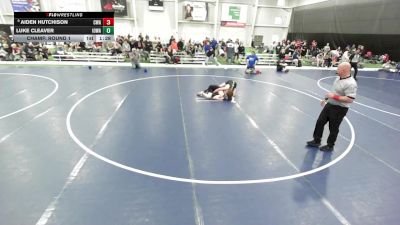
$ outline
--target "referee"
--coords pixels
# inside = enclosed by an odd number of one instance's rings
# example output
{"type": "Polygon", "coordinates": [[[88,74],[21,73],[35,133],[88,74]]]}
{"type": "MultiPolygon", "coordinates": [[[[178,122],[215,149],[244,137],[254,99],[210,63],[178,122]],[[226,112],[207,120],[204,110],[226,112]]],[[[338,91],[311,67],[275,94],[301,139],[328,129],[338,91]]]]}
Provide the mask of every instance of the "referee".
{"type": "Polygon", "coordinates": [[[350,62],[352,68],[354,68],[354,72],[353,76],[356,81],[357,81],[357,78],[356,78],[358,71],[358,65],[360,61],[360,49],[357,49],[356,51],[351,54],[349,58],[350,62]]]}
{"type": "Polygon", "coordinates": [[[307,142],[307,146],[314,147],[319,147],[321,144],[321,140],[325,124],[329,121],[329,128],[330,132],[329,136],[327,140],[327,145],[320,147],[320,151],[332,151],[339,132],[339,127],[341,123],[347,112],[350,105],[356,97],[357,85],[355,80],[350,73],[351,69],[351,65],[347,62],[343,62],[338,66],[337,73],[339,77],[334,81],[333,88],[333,92],[327,93],[325,96],[325,100],[321,100],[321,106],[325,106],[320,114],[315,127],[312,141],[307,142]]]}

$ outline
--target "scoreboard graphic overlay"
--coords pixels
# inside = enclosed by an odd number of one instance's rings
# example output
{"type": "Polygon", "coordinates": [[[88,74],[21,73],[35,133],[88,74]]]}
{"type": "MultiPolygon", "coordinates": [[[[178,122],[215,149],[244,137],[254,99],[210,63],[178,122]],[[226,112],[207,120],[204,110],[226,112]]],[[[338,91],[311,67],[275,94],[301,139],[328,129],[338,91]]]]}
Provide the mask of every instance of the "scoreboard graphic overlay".
{"type": "Polygon", "coordinates": [[[14,12],[14,41],[17,42],[99,42],[114,41],[114,12],[14,12]]]}

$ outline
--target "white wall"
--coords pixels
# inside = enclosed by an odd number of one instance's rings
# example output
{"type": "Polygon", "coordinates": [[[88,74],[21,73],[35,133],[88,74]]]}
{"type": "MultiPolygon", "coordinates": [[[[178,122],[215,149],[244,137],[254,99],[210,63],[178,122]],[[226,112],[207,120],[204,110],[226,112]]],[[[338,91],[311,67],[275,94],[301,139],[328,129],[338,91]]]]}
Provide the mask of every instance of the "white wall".
{"type": "MultiPolygon", "coordinates": [[[[259,4],[262,5],[278,6],[286,6],[286,1],[288,0],[284,1],[286,0],[259,0],[259,4]]],[[[290,0],[288,1],[292,1],[294,0],[290,0]]]]}
{"type": "MultiPolygon", "coordinates": [[[[291,7],[296,7],[308,5],[324,2],[328,1],[330,0],[291,0],[289,5],[291,7]]],[[[372,0],[370,1],[374,1],[376,0],[372,0]]]]}
{"type": "MultiPolygon", "coordinates": [[[[275,6],[286,7],[293,2],[300,3],[315,1],[318,0],[258,0],[258,4],[262,7],[256,7],[256,0],[219,0],[218,6],[215,2],[208,2],[208,16],[206,22],[183,22],[183,0],[164,0],[164,11],[152,11],[148,10],[148,0],[127,0],[128,16],[124,17],[115,17],[115,35],[125,35],[129,34],[136,36],[140,33],[149,35],[152,40],[154,36],[159,37],[165,41],[169,40],[170,36],[181,37],[185,39],[202,40],[206,37],[216,38],[225,40],[230,39],[239,39],[244,42],[246,46],[250,45],[253,35],[264,35],[264,44],[268,44],[275,37],[279,37],[280,40],[286,37],[291,16],[291,9],[280,9],[267,6],[275,6]],[[221,7],[222,3],[244,4],[248,5],[247,24],[245,28],[229,27],[222,27],[220,19],[221,15],[221,7]],[[282,23],[279,28],[273,27],[276,17],[282,17],[282,23]],[[252,26],[255,16],[256,16],[254,30],[252,26]],[[214,12],[217,6],[217,18],[214,12]],[[175,8],[176,1],[178,4],[177,11],[175,8]],[[135,8],[137,15],[134,15],[135,8]],[[214,24],[216,20],[216,28],[214,24]]],[[[59,11],[59,6],[68,7],[64,2],[76,1],[75,7],[70,10],[81,11],[101,11],[100,0],[41,0],[42,11],[59,11]]],[[[0,23],[13,24],[12,8],[10,1],[1,0],[0,9],[0,23]]],[[[63,11],[69,11],[65,7],[63,11]]]]}
{"type": "Polygon", "coordinates": [[[88,1],[76,0],[54,0],[48,1],[50,0],[42,0],[40,1],[41,5],[41,11],[58,11],[62,12],[75,11],[88,11],[88,1]]]}
{"type": "Polygon", "coordinates": [[[135,28],[134,21],[132,20],[128,20],[116,18],[114,20],[114,35],[120,35],[125,36],[128,34],[135,36],[137,36],[137,34],[135,28]]]}
{"type": "Polygon", "coordinates": [[[219,31],[219,35],[218,38],[223,38],[225,41],[229,39],[235,40],[238,39],[244,43],[247,46],[251,44],[251,39],[248,38],[250,33],[251,28],[248,26],[244,27],[246,28],[225,27],[220,27],[219,31]]]}
{"type": "Polygon", "coordinates": [[[289,24],[290,18],[290,10],[281,9],[275,8],[259,8],[257,14],[256,25],[267,25],[265,24],[272,25],[280,25],[284,26],[289,24]],[[281,24],[277,23],[275,23],[275,21],[277,17],[279,17],[283,20],[281,24]]]}
{"type": "Polygon", "coordinates": [[[288,31],[288,29],[286,28],[275,28],[267,27],[269,28],[261,27],[256,27],[254,31],[254,34],[257,35],[262,35],[263,37],[263,43],[266,45],[268,45],[272,43],[272,41],[281,41],[286,38],[288,31]]]}
{"type": "Polygon", "coordinates": [[[175,18],[175,2],[164,2],[164,11],[148,11],[148,0],[136,0],[137,16],[137,20],[138,28],[137,33],[142,33],[143,35],[147,34],[151,37],[155,36],[159,37],[163,40],[168,40],[172,35],[176,35],[175,18]]]}
{"type": "Polygon", "coordinates": [[[211,24],[202,24],[184,23],[180,23],[179,26],[179,37],[180,37],[187,41],[187,40],[191,39],[194,41],[202,41],[207,37],[213,37],[213,25],[211,24]]]}
{"type": "Polygon", "coordinates": [[[262,35],[264,44],[269,44],[273,41],[285,39],[287,35],[288,31],[288,27],[290,23],[291,13],[291,9],[269,8],[259,8],[257,12],[257,16],[255,24],[256,24],[254,31],[254,35],[262,35]],[[278,27],[272,27],[276,25],[278,27]]]}

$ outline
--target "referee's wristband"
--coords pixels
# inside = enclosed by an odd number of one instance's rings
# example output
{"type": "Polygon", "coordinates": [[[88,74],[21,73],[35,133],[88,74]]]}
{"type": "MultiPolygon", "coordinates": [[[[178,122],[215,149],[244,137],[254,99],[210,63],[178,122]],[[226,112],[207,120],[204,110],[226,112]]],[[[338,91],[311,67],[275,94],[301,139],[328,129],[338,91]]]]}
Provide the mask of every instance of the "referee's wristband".
{"type": "Polygon", "coordinates": [[[337,101],[341,100],[340,99],[340,96],[339,95],[335,95],[331,98],[337,101]]]}

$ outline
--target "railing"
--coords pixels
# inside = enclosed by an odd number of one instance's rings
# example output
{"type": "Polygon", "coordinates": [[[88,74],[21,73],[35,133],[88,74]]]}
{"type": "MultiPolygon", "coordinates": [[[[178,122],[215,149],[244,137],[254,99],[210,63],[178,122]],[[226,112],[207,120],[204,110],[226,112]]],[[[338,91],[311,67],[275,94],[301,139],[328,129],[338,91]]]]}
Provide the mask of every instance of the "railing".
{"type": "Polygon", "coordinates": [[[207,56],[203,53],[196,53],[192,56],[193,55],[189,55],[183,52],[178,52],[173,55],[179,57],[179,63],[184,64],[186,63],[191,64],[201,64],[205,62],[207,56]]]}
{"type": "MultiPolygon", "coordinates": [[[[257,54],[258,59],[257,65],[276,65],[278,58],[276,54],[257,54]]],[[[241,65],[247,64],[246,58],[247,56],[246,54],[246,57],[242,58],[240,62],[241,65]]]]}
{"type": "Polygon", "coordinates": [[[101,62],[124,62],[125,60],[125,56],[121,54],[117,55],[112,55],[111,53],[105,52],[66,52],[66,54],[57,54],[53,55],[53,59],[60,61],[80,61],[101,62]]]}
{"type": "Polygon", "coordinates": [[[151,63],[164,63],[166,62],[165,53],[161,52],[151,51],[149,57],[151,63]]]}
{"type": "MultiPolygon", "coordinates": [[[[185,53],[186,52],[177,52],[173,54],[173,57],[178,57],[179,59],[179,63],[182,64],[200,64],[204,63],[206,59],[206,55],[203,53],[195,53],[193,56],[185,53]]],[[[149,58],[151,63],[165,63],[166,61],[166,53],[164,52],[158,52],[152,51],[149,58]]]]}

